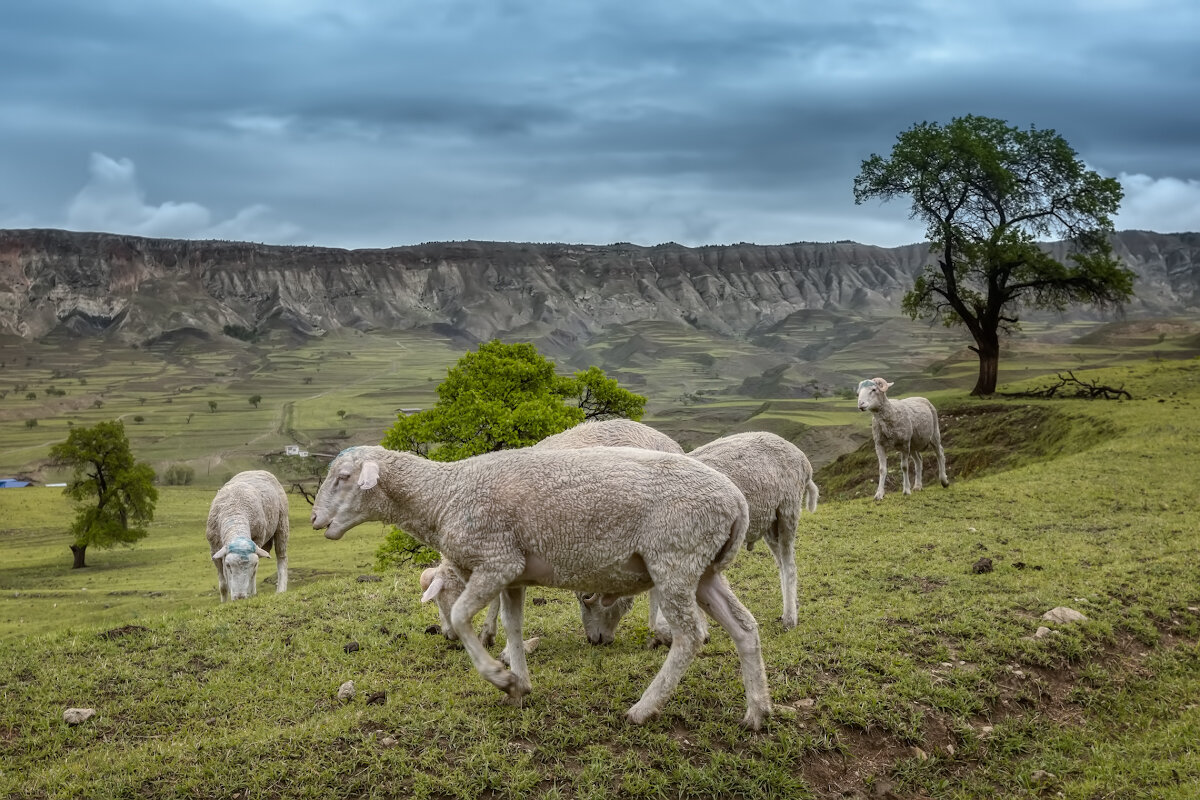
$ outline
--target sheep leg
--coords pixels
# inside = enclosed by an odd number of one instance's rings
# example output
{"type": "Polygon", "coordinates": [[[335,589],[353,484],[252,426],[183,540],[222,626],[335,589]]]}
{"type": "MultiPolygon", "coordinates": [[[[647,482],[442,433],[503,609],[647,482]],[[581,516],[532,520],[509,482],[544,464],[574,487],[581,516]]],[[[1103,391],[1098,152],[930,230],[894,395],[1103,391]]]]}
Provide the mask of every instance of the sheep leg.
{"type": "Polygon", "coordinates": [[[699,615],[694,597],[687,590],[679,591],[678,587],[672,586],[670,591],[659,591],[659,608],[670,625],[672,636],[671,645],[666,660],[639,700],[626,713],[627,720],[634,724],[641,724],[656,716],[662,704],[675,688],[701,646],[699,615]]]}
{"type": "Polygon", "coordinates": [[[741,724],[752,730],[758,730],[772,711],[757,623],[751,612],[740,603],[722,575],[707,571],[698,584],[696,597],[701,607],[729,633],[739,654],[743,682],[746,692],[747,710],[741,724]]]}
{"type": "Polygon", "coordinates": [[[286,516],[274,536],[275,554],[277,561],[277,572],[276,593],[286,592],[288,579],[287,547],[289,532],[289,523],[286,516]]]}
{"type": "Polygon", "coordinates": [[[229,601],[229,589],[223,570],[223,564],[220,562],[215,562],[218,577],[219,591],[222,603],[229,601]]]}
{"type": "Polygon", "coordinates": [[[474,617],[487,605],[513,580],[519,575],[522,570],[518,569],[507,574],[477,570],[472,573],[463,592],[455,602],[451,610],[451,626],[470,657],[473,664],[482,677],[509,695],[511,699],[517,701],[529,690],[522,686],[517,675],[505,669],[501,663],[490,655],[475,632],[472,622],[474,617]]]}
{"type": "Polygon", "coordinates": [[[509,700],[519,708],[523,697],[531,691],[531,684],[523,641],[523,614],[525,590],[523,586],[509,586],[501,592],[499,605],[507,640],[503,655],[520,690],[519,695],[509,691],[509,700]]]}
{"type": "Polygon", "coordinates": [[[923,457],[921,452],[918,450],[912,452],[913,476],[913,490],[918,491],[923,490],[923,457]]]}
{"type": "Polygon", "coordinates": [[[946,471],[945,462],[945,457],[942,445],[940,441],[940,436],[934,442],[935,448],[938,472],[940,483],[944,488],[949,486],[949,482],[946,471]]]}
{"type": "Polygon", "coordinates": [[[876,441],[876,451],[879,469],[879,477],[877,490],[874,496],[874,500],[882,500],[885,492],[885,484],[887,472],[887,456],[886,451],[880,442],[876,441]]]}
{"type": "Polygon", "coordinates": [[[908,447],[902,447],[900,451],[900,457],[902,480],[902,493],[907,496],[911,494],[911,485],[909,471],[911,460],[911,453],[908,447]]]}
{"type": "MultiPolygon", "coordinates": [[[[670,627],[665,617],[659,609],[658,593],[655,587],[648,592],[650,637],[647,644],[648,648],[652,649],[661,645],[669,647],[673,641],[670,627]]],[[[702,642],[707,643],[710,637],[706,618],[700,614],[699,619],[702,642]]]]}
{"type": "Polygon", "coordinates": [[[767,545],[775,560],[779,571],[783,609],[782,620],[785,629],[791,630],[798,624],[797,597],[797,573],[794,553],[795,531],[798,516],[781,511],[777,515],[774,531],[765,537],[767,545]]]}
{"type": "Polygon", "coordinates": [[[502,600],[498,598],[489,605],[480,633],[480,637],[484,647],[490,649],[495,643],[497,628],[497,619],[500,613],[502,600]]]}

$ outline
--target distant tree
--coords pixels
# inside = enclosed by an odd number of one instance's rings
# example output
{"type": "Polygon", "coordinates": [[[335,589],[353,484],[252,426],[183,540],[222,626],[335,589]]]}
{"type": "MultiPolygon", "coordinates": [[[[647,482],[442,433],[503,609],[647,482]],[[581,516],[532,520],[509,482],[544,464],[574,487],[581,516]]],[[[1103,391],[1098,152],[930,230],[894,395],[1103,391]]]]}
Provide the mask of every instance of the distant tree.
{"type": "Polygon", "coordinates": [[[30,400],[36,400],[37,396],[36,392],[29,392],[25,395],[25,399],[30,400]]]}
{"type": "Polygon", "coordinates": [[[25,420],[25,428],[33,428],[38,426],[38,420],[35,418],[32,418],[25,420]]]}
{"type": "Polygon", "coordinates": [[[163,483],[167,485],[174,486],[190,485],[194,479],[195,472],[194,468],[188,465],[176,463],[169,466],[165,472],[163,478],[163,483]]]}
{"type": "Polygon", "coordinates": [[[121,420],[99,423],[91,428],[79,427],[71,430],[66,441],[51,447],[50,456],[55,464],[73,467],[73,475],[63,493],[76,501],[78,513],[70,530],[75,538],[70,548],[74,556],[73,568],[86,568],[85,551],[90,544],[106,549],[118,544],[130,544],[148,535],[144,525],[152,521],[158,494],[153,485],[155,477],[153,470],[144,462],[135,462],[121,420]]]}
{"type": "Polygon", "coordinates": [[[101,399],[95,399],[93,402],[93,407],[98,409],[102,407],[104,403],[101,399]]]}
{"type": "Polygon", "coordinates": [[[302,379],[302,383],[305,385],[310,385],[314,379],[310,376],[306,376],[302,379]]]}
{"type": "Polygon", "coordinates": [[[1117,308],[1131,297],[1133,276],[1113,255],[1109,237],[1123,192],[1118,181],[1089,170],[1065,140],[1051,129],[1022,130],[997,119],[975,116],[955,118],[946,127],[925,121],[900,134],[889,158],[874,154],[863,163],[853,185],[856,204],[875,197],[886,201],[905,194],[912,197],[912,216],[926,222],[928,239],[939,260],[936,267],[928,266],[902,301],[902,309],[913,318],[940,317],[945,325],[965,324],[974,339],[980,370],[972,395],[992,395],[997,383],[1000,335],[1017,328],[1020,307],[1061,310],[1073,303],[1117,308]],[[1038,240],[1067,239],[1070,250],[1065,264],[1053,258],[1038,240]]]}
{"type": "Polygon", "coordinates": [[[133,420],[136,424],[140,424],[145,421],[145,417],[141,415],[134,415],[133,420]]]}
{"type": "Polygon", "coordinates": [[[216,409],[217,409],[218,405],[217,401],[208,400],[208,406],[211,413],[215,413],[216,409]]]}
{"type": "Polygon", "coordinates": [[[193,416],[194,416],[194,412],[192,412],[187,415],[186,420],[186,424],[190,424],[191,421],[193,416]]]}
{"type": "Polygon", "coordinates": [[[345,416],[347,412],[343,409],[339,409],[336,413],[337,415],[340,419],[344,419],[345,416]]]}
{"type": "Polygon", "coordinates": [[[139,405],[143,406],[146,402],[146,398],[144,397],[138,397],[137,400],[138,398],[139,405]]]}
{"type": "MultiPolygon", "coordinates": [[[[532,343],[505,344],[496,339],[464,355],[437,388],[438,399],[433,407],[409,416],[401,414],[382,440],[383,447],[409,452],[438,461],[453,461],[488,452],[527,446],[590,418],[618,416],[641,419],[646,398],[621,388],[596,366],[570,377],[557,375],[554,363],[545,358],[532,343]]],[[[377,564],[396,563],[396,559],[422,562],[425,557],[417,543],[403,531],[391,533],[377,552],[377,564]]]]}
{"type": "Polygon", "coordinates": [[[258,408],[258,407],[262,400],[262,396],[259,394],[254,394],[249,397],[248,401],[254,408],[258,408]]]}

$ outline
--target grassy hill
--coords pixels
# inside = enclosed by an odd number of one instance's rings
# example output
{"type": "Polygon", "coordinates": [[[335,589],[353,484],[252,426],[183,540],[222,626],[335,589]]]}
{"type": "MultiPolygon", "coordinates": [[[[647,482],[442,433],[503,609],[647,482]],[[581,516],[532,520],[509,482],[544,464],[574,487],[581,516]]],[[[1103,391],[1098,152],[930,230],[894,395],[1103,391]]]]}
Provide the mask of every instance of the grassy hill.
{"type": "MultiPolygon", "coordinates": [[[[1195,466],[1200,460],[1200,360],[1122,363],[1085,376],[1126,386],[1133,401],[1034,400],[971,402],[950,390],[930,396],[946,408],[951,486],[875,501],[854,494],[874,477],[874,460],[833,462],[817,476],[825,495],[817,513],[803,515],[798,542],[801,624],[783,631],[775,568],[764,548],[740,555],[728,574],[736,592],[758,617],[776,716],[760,734],[739,729],[743,700],[732,642],[718,629],[656,721],[632,728],[621,717],[663,662],[663,650],[647,650],[644,597],[609,648],[587,646],[570,593],[530,590],[525,635],[542,637],[530,660],[534,693],[516,710],[474,672],[464,652],[429,632],[437,611],[419,604],[415,569],[391,573],[376,583],[356,580],[382,532],[370,524],[329,543],[303,525],[304,505],[293,507],[294,565],[335,574],[297,582],[289,592],[221,606],[195,523],[208,495],[167,489],[162,508],[166,527],[126,554],[145,561],[119,569],[145,610],[133,622],[111,627],[102,616],[46,616],[49,634],[9,637],[0,645],[0,798],[648,797],[1150,798],[1195,799],[1200,781],[1200,528],[1195,523],[1195,466]],[[1083,624],[1043,623],[1040,615],[1060,605],[1086,614],[1083,624]],[[76,728],[63,724],[62,711],[73,706],[96,708],[97,716],[76,728]],[[358,696],[343,704],[335,692],[352,679],[358,696]]],[[[50,534],[61,511],[39,503],[18,510],[3,495],[5,517],[35,520],[3,531],[5,553],[18,553],[17,574],[30,591],[63,592],[61,603],[84,594],[42,551],[67,549],[50,534]]],[[[785,407],[784,421],[798,426],[821,406],[843,415],[847,400],[833,397],[785,407]]],[[[746,400],[743,426],[773,414],[777,401],[746,400]]],[[[0,568],[7,605],[14,572],[0,568]]]]}

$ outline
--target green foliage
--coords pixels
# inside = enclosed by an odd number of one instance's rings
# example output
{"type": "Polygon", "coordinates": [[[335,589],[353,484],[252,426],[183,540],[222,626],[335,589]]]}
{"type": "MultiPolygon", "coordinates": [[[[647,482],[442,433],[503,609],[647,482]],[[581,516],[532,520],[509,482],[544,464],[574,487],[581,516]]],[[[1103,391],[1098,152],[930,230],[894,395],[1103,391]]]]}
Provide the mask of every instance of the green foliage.
{"type": "Polygon", "coordinates": [[[253,407],[257,408],[262,400],[262,394],[254,394],[249,397],[248,401],[253,407]]]}
{"type": "Polygon", "coordinates": [[[72,467],[74,472],[63,492],[77,502],[78,515],[71,527],[75,546],[81,550],[90,545],[106,548],[139,540],[147,535],[144,525],[152,521],[158,493],[153,485],[155,476],[148,464],[134,461],[122,421],[113,420],[90,427],[73,428],[65,441],[52,447],[49,455],[55,463],[72,467]]]}
{"type": "Polygon", "coordinates": [[[392,527],[382,543],[375,552],[375,562],[374,569],[379,572],[383,572],[407,565],[425,566],[437,563],[439,556],[435,550],[425,546],[398,527],[392,527]]]}
{"type": "Polygon", "coordinates": [[[913,318],[940,317],[946,325],[964,324],[973,336],[980,359],[980,375],[973,394],[991,394],[995,389],[1000,335],[1016,328],[1021,307],[1061,310],[1073,303],[1103,307],[1120,306],[1132,296],[1133,273],[1115,259],[1108,237],[1123,193],[1118,181],[1089,170],[1063,138],[1052,130],[1022,130],[997,119],[970,115],[952,120],[946,127],[923,121],[900,135],[888,159],[875,154],[865,161],[854,183],[855,202],[911,195],[913,216],[923,220],[939,264],[928,266],[902,301],[902,309],[913,318]],[[1068,240],[1066,264],[1038,243],[1047,239],[1068,240]]]}
{"type": "Polygon", "coordinates": [[[163,484],[170,486],[182,486],[189,485],[193,482],[195,474],[194,468],[188,465],[182,464],[173,464],[168,467],[163,476],[163,484]]]}
{"type": "Polygon", "coordinates": [[[252,329],[247,328],[240,325],[232,324],[223,326],[223,334],[243,341],[252,342],[258,338],[258,333],[252,329]]]}
{"type": "Polygon", "coordinates": [[[210,413],[215,413],[216,409],[217,409],[218,405],[217,401],[210,400],[207,403],[210,413]]]}
{"type": "Polygon", "coordinates": [[[29,418],[31,419],[26,419],[24,424],[26,428],[32,428],[37,427],[39,421],[35,418],[29,418]]]}

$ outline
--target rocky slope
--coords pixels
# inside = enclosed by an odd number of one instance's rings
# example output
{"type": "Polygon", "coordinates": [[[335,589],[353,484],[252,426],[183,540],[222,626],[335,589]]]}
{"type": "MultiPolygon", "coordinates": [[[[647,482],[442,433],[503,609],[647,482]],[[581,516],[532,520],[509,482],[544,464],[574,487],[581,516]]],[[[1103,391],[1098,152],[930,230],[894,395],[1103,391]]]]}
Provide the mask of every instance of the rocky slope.
{"type": "MultiPolygon", "coordinates": [[[[367,250],[261,245],[237,242],[168,240],[54,230],[0,230],[0,333],[34,340],[63,327],[82,335],[107,334],[129,343],[147,343],[178,331],[219,335],[230,326],[251,331],[281,325],[307,336],[346,327],[360,330],[429,328],[475,342],[505,335],[552,341],[569,348],[610,325],[649,320],[676,321],[724,336],[763,333],[795,312],[820,309],[872,316],[896,314],[900,298],[929,258],[925,245],[883,248],[848,242],[763,246],[746,244],[692,248],[671,244],[648,247],[620,244],[606,246],[462,242],[367,250]]],[[[1118,255],[1137,273],[1136,300],[1126,309],[1132,317],[1200,313],[1200,233],[1161,234],[1128,230],[1115,238],[1118,255]]]]}

